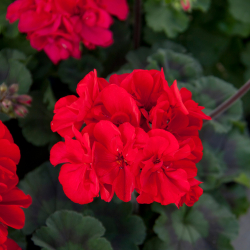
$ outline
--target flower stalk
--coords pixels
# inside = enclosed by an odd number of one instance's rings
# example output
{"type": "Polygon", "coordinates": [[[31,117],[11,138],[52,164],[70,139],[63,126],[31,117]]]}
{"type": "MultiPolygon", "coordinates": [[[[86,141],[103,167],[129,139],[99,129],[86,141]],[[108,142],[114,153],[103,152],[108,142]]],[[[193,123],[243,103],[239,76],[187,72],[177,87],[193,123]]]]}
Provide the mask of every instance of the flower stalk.
{"type": "MultiPolygon", "coordinates": [[[[214,119],[219,116],[231,107],[234,103],[248,92],[250,88],[250,78],[234,95],[220,105],[209,114],[209,116],[213,119],[214,119]]],[[[206,122],[208,121],[204,121],[204,123],[206,122]]]]}

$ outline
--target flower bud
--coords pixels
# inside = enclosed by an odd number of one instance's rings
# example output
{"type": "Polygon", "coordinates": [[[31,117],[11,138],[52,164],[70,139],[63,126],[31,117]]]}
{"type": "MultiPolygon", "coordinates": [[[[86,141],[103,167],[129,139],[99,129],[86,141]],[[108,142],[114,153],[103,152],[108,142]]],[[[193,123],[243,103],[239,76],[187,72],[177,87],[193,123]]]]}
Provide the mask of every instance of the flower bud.
{"type": "Polygon", "coordinates": [[[184,11],[189,11],[191,8],[190,0],[181,0],[181,4],[184,11]]]}
{"type": "Polygon", "coordinates": [[[6,84],[4,83],[3,82],[0,86],[0,95],[4,94],[4,92],[5,94],[8,88],[6,84]]]}
{"type": "Polygon", "coordinates": [[[29,106],[30,105],[32,101],[32,97],[28,95],[20,95],[16,97],[16,101],[21,104],[24,104],[29,106]]]}
{"type": "Polygon", "coordinates": [[[14,107],[14,111],[16,115],[20,117],[24,117],[28,112],[27,108],[25,106],[21,105],[17,105],[14,107]]]}
{"type": "Polygon", "coordinates": [[[12,102],[8,99],[4,99],[2,102],[2,106],[6,109],[4,110],[9,110],[12,106],[12,102]]]}
{"type": "Polygon", "coordinates": [[[19,88],[18,84],[12,84],[9,88],[9,92],[11,95],[16,93],[17,92],[19,88]]]}

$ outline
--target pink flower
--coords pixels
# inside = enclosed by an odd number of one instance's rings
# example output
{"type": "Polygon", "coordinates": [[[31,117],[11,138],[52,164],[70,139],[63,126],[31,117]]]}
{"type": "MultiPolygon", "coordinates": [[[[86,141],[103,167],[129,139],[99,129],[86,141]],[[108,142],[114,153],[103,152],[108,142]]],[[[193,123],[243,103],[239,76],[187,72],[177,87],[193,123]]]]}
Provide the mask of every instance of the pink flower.
{"type": "Polygon", "coordinates": [[[109,28],[113,22],[111,15],[116,15],[120,20],[125,20],[128,14],[128,6],[125,0],[88,0],[84,1],[70,0],[51,0],[47,1],[43,0],[39,1],[31,0],[17,0],[8,7],[6,18],[12,23],[19,19],[19,23],[18,27],[20,32],[27,33],[27,37],[30,41],[32,47],[38,50],[44,50],[53,63],[57,64],[60,60],[64,60],[71,56],[79,59],[81,55],[80,46],[81,40],[88,49],[93,49],[97,46],[107,47],[113,43],[112,33],[109,28]]]}

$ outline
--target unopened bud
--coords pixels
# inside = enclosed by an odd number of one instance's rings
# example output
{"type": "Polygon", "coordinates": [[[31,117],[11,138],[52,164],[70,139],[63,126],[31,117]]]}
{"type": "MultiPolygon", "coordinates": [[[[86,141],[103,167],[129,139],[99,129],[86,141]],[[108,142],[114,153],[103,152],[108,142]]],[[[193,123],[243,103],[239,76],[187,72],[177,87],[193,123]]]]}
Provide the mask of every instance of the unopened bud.
{"type": "Polygon", "coordinates": [[[24,117],[28,112],[27,108],[25,106],[21,105],[17,105],[14,107],[14,111],[16,115],[20,117],[24,117]]]}
{"type": "Polygon", "coordinates": [[[8,99],[4,99],[2,102],[2,106],[7,110],[9,110],[12,105],[12,102],[8,99]]]}
{"type": "Polygon", "coordinates": [[[29,106],[30,105],[32,101],[32,97],[28,95],[20,95],[15,98],[18,103],[28,105],[29,106]]]}
{"type": "Polygon", "coordinates": [[[191,7],[190,0],[181,0],[181,4],[184,11],[187,11],[191,9],[191,7]]]}
{"type": "Polygon", "coordinates": [[[15,94],[17,92],[19,88],[18,84],[12,84],[9,88],[9,93],[11,94],[15,94]]]}
{"type": "Polygon", "coordinates": [[[0,86],[0,94],[2,94],[6,92],[8,88],[6,84],[4,83],[3,82],[0,86]]]}

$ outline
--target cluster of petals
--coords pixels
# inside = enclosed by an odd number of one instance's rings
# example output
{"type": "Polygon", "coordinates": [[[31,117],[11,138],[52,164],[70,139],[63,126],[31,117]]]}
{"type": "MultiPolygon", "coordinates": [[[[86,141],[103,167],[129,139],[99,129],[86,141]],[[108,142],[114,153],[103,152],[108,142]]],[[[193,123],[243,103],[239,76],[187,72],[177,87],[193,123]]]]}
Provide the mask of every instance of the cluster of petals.
{"type": "Polygon", "coordinates": [[[26,208],[31,204],[31,198],[29,195],[25,195],[21,190],[16,187],[18,183],[18,178],[16,174],[16,166],[20,159],[20,152],[18,146],[14,142],[12,137],[10,133],[4,124],[0,120],[0,249],[7,250],[21,250],[21,248],[12,240],[8,238],[8,227],[19,229],[23,228],[25,221],[25,216],[23,211],[21,207],[26,208]]]}
{"type": "Polygon", "coordinates": [[[27,39],[29,39],[32,47],[38,50],[44,50],[52,61],[56,64],[61,60],[64,60],[71,56],[79,59],[81,54],[80,47],[80,41],[89,49],[93,49],[97,46],[107,47],[113,43],[112,33],[109,28],[113,22],[111,15],[115,16],[121,20],[126,20],[128,13],[128,6],[126,0],[39,0],[17,0],[8,7],[6,18],[12,23],[19,19],[18,27],[20,32],[27,33],[27,39]]]}
{"type": "Polygon", "coordinates": [[[115,193],[123,201],[127,202],[131,200],[131,195],[135,191],[139,194],[137,198],[138,203],[151,203],[155,201],[165,205],[172,203],[179,207],[185,204],[191,207],[199,198],[203,192],[199,186],[201,182],[196,179],[197,173],[196,163],[201,160],[203,147],[198,132],[202,127],[203,119],[212,119],[202,112],[202,107],[192,100],[192,93],[184,87],[179,91],[176,80],[170,87],[165,79],[163,71],[151,70],[135,70],[131,73],[119,75],[114,74],[110,77],[109,82],[102,78],[98,78],[95,70],[87,75],[79,83],[76,90],[79,97],[72,95],[61,98],[56,104],[51,127],[52,131],[59,133],[65,140],[52,146],[50,158],[51,162],[54,166],[62,164],[59,176],[59,180],[63,187],[65,193],[72,201],[82,204],[92,202],[94,198],[99,196],[108,203],[115,193]]]}

